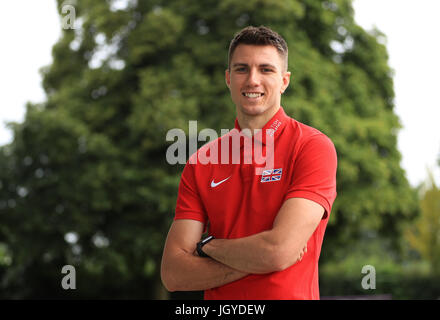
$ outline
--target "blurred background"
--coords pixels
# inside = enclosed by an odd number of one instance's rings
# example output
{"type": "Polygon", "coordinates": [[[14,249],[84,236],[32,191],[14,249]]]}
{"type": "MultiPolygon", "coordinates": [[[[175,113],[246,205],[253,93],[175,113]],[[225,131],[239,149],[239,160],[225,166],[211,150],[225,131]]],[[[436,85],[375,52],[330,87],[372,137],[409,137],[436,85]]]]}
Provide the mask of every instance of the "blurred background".
{"type": "Polygon", "coordinates": [[[282,0],[215,1],[169,0],[25,1],[0,4],[1,60],[0,89],[0,299],[154,299],[201,298],[200,292],[169,294],[161,284],[159,273],[164,241],[173,218],[179,180],[184,165],[171,165],[166,162],[166,132],[175,127],[188,132],[188,120],[198,120],[198,130],[233,128],[235,109],[224,81],[229,42],[235,33],[247,25],[266,25],[280,33],[289,44],[289,68],[294,79],[283,96],[282,105],[290,116],[323,132],[333,140],[338,153],[337,198],[328,224],[320,259],[320,290],[323,297],[379,297],[395,299],[438,299],[440,295],[440,208],[439,171],[440,131],[437,124],[440,114],[440,98],[438,84],[440,45],[436,39],[440,24],[434,15],[439,12],[440,4],[435,0],[282,0]],[[76,271],[76,289],[62,289],[64,265],[74,266],[76,271]],[[376,270],[376,288],[367,290],[362,287],[363,269],[368,264],[376,270]]]}

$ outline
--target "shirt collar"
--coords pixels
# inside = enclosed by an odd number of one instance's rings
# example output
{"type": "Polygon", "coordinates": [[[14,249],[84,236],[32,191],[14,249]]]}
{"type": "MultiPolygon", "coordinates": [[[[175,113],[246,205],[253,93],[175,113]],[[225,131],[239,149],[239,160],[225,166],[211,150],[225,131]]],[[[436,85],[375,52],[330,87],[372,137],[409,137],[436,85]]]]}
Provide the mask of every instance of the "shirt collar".
{"type": "MultiPolygon", "coordinates": [[[[281,134],[289,118],[284,111],[284,110],[281,106],[276,114],[265,124],[261,131],[249,139],[255,139],[260,142],[264,145],[266,144],[266,135],[272,135],[275,141],[281,134]]],[[[235,127],[240,133],[241,129],[239,125],[237,117],[235,120],[235,127]]],[[[240,146],[243,146],[243,139],[240,139],[240,146]]]]}

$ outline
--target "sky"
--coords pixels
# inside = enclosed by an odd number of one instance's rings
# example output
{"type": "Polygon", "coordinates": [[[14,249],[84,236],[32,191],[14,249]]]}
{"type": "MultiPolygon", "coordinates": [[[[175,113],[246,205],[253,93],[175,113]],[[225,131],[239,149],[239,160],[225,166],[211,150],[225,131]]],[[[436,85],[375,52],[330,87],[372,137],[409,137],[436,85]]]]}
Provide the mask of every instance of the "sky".
{"type": "MultiPolygon", "coordinates": [[[[440,42],[437,35],[440,30],[440,20],[437,16],[440,11],[440,0],[353,0],[356,22],[368,31],[375,26],[386,35],[386,44],[389,55],[389,64],[394,71],[395,110],[403,127],[398,134],[398,148],[402,155],[401,166],[405,169],[408,180],[413,187],[427,179],[427,167],[433,171],[437,184],[440,184],[440,171],[437,161],[440,155],[440,129],[437,123],[440,121],[440,42]]],[[[4,125],[5,121],[23,122],[26,102],[42,102],[45,98],[41,85],[40,68],[51,63],[51,49],[61,35],[61,21],[58,15],[55,0],[24,0],[20,1],[3,1],[0,5],[0,38],[3,42],[0,55],[0,145],[8,143],[13,139],[11,133],[4,125]]]]}
{"type": "Polygon", "coordinates": [[[1,41],[0,64],[0,146],[12,141],[12,133],[5,128],[4,121],[22,122],[24,115],[26,102],[42,102],[45,98],[41,83],[42,78],[38,69],[51,63],[51,49],[61,35],[61,22],[58,16],[55,0],[26,0],[22,1],[2,1],[0,5],[0,37],[1,41]]]}
{"type": "Polygon", "coordinates": [[[374,25],[387,36],[386,46],[389,54],[389,64],[394,71],[395,111],[398,116],[403,127],[398,136],[398,148],[402,155],[401,165],[405,170],[411,185],[415,186],[427,178],[427,168],[432,169],[437,185],[440,181],[440,170],[436,160],[440,157],[440,130],[439,126],[440,118],[440,43],[439,39],[440,23],[438,16],[440,9],[440,0],[354,0],[355,21],[366,30],[371,30],[374,25]]]}

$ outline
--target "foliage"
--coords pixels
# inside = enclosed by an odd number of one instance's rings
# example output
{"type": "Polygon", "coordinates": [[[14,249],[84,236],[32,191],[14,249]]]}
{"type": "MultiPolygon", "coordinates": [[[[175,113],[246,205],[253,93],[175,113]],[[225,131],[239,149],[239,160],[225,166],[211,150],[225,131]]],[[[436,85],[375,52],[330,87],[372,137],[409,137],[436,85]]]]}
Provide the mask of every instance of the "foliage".
{"type": "MultiPolygon", "coordinates": [[[[40,104],[28,104],[24,123],[11,125],[14,135],[13,143],[0,148],[0,261],[1,291],[4,297],[144,298],[160,296],[159,264],[164,240],[173,216],[178,185],[182,166],[171,166],[166,161],[166,131],[178,127],[188,133],[188,121],[197,119],[199,130],[208,127],[217,130],[233,127],[235,113],[224,79],[229,41],[238,30],[247,25],[267,25],[283,35],[289,44],[289,67],[293,76],[292,86],[284,93],[282,104],[289,115],[324,132],[334,141],[338,154],[338,197],[334,205],[324,244],[322,259],[327,261],[345,249],[343,245],[366,230],[373,230],[398,243],[403,222],[411,219],[417,211],[416,194],[409,186],[399,162],[401,157],[395,146],[400,122],[394,114],[392,72],[388,66],[386,48],[378,40],[380,32],[369,33],[355,24],[350,0],[287,0],[213,1],[171,0],[127,1],[122,9],[120,1],[77,0],[72,2],[76,10],[75,30],[65,29],[52,51],[53,63],[41,70],[47,101],[40,104]],[[61,290],[61,267],[67,263],[77,268],[77,291],[61,290]]],[[[60,12],[64,1],[58,0],[60,12]]]]}
{"type": "Polygon", "coordinates": [[[383,274],[376,273],[376,289],[371,289],[367,290],[363,289],[361,285],[363,274],[359,273],[359,275],[333,274],[328,275],[324,274],[320,274],[320,288],[321,298],[328,298],[345,297],[348,299],[375,299],[375,296],[380,296],[385,295],[394,300],[417,300],[421,299],[426,300],[437,300],[440,296],[440,277],[419,273],[410,273],[403,271],[397,271],[393,273],[383,274]]]}
{"type": "Polygon", "coordinates": [[[430,185],[424,192],[422,199],[420,200],[421,214],[415,222],[413,226],[407,229],[406,238],[410,244],[420,255],[425,261],[428,261],[431,267],[431,271],[435,274],[440,274],[440,190],[436,185],[432,173],[430,173],[428,184],[430,185]]]}
{"type": "Polygon", "coordinates": [[[373,299],[383,295],[388,296],[393,299],[438,299],[440,295],[440,278],[438,274],[433,274],[425,261],[409,257],[393,254],[388,240],[379,237],[373,233],[364,234],[360,241],[346,245],[344,254],[320,267],[320,292],[322,297],[334,299],[338,297],[373,299]],[[372,276],[371,272],[363,271],[364,266],[374,266],[375,289],[366,289],[362,287],[362,278],[372,276]]]}

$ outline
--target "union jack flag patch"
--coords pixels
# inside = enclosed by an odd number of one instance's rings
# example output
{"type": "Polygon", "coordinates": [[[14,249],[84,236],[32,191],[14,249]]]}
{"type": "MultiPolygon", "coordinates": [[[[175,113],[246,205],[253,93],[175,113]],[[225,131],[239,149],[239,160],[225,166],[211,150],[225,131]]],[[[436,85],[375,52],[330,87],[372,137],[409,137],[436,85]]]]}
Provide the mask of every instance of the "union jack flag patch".
{"type": "Polygon", "coordinates": [[[281,180],[282,174],[282,168],[277,168],[279,169],[275,169],[265,170],[263,171],[262,176],[260,182],[270,182],[277,181],[281,180]]]}

